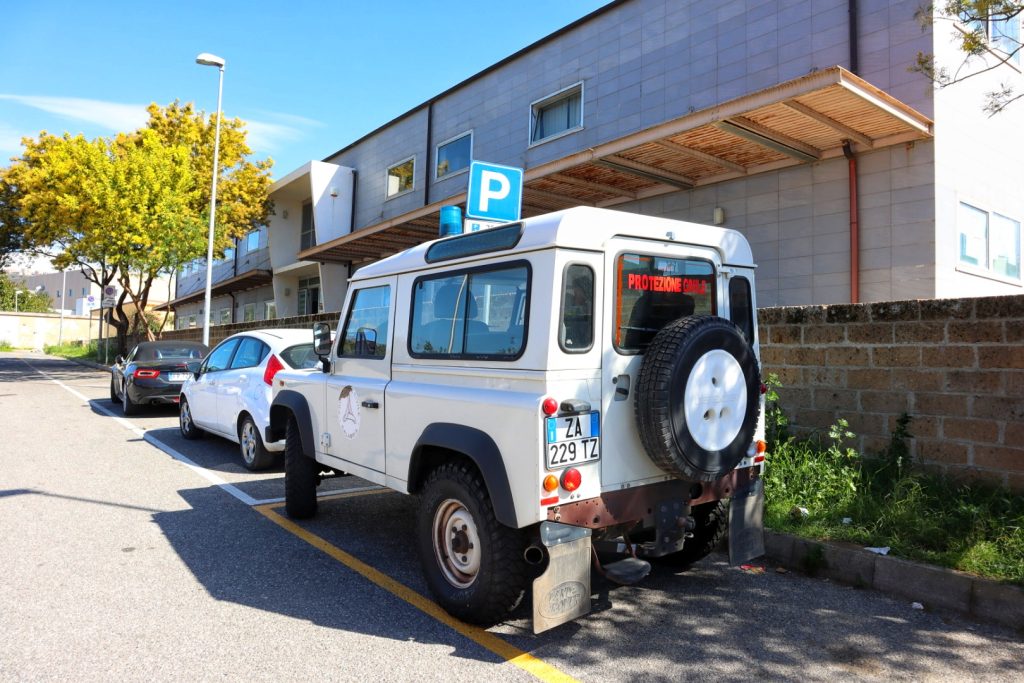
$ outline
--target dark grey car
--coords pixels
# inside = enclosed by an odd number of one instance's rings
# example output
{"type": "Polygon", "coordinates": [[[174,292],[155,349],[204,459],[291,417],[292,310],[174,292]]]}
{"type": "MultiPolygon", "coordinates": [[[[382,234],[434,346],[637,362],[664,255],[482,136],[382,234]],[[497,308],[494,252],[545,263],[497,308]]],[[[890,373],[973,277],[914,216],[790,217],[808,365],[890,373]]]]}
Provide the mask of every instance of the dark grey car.
{"type": "Polygon", "coordinates": [[[198,342],[178,341],[154,341],[138,343],[126,357],[118,357],[111,369],[110,398],[112,402],[121,404],[125,415],[137,414],[140,405],[153,404],[177,404],[181,386],[190,374],[188,362],[201,360],[208,354],[208,347],[198,342]]]}

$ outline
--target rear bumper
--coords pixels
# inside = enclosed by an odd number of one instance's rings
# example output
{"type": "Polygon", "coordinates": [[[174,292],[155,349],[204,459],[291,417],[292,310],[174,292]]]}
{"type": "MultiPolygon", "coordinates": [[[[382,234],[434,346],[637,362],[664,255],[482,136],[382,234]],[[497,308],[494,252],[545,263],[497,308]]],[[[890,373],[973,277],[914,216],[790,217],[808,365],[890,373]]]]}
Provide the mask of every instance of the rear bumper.
{"type": "Polygon", "coordinates": [[[161,382],[157,385],[151,386],[144,385],[137,381],[127,387],[128,395],[135,404],[155,404],[170,405],[179,403],[181,385],[161,382]]]}
{"type": "Polygon", "coordinates": [[[754,481],[760,478],[760,466],[734,470],[713,483],[700,483],[675,480],[604,493],[598,497],[551,507],[547,512],[549,521],[594,529],[599,529],[630,522],[637,522],[651,517],[656,504],[665,501],[688,501],[691,506],[713,501],[730,498],[735,491],[744,490],[754,481]]]}

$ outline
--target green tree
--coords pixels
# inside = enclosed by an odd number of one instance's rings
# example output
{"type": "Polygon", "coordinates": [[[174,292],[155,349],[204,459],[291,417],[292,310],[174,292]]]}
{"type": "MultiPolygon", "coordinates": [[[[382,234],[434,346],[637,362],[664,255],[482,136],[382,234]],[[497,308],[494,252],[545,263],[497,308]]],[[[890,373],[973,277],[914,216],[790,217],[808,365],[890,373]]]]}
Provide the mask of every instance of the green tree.
{"type": "Polygon", "coordinates": [[[22,222],[14,205],[15,195],[15,189],[3,180],[4,176],[0,175],[0,269],[5,268],[9,263],[11,255],[23,248],[21,237],[23,231],[22,222]]]}
{"type": "Polygon", "coordinates": [[[15,311],[15,292],[20,290],[21,293],[17,296],[17,311],[22,312],[48,312],[51,308],[51,301],[49,295],[43,291],[38,292],[32,291],[22,283],[13,281],[4,273],[0,273],[0,311],[15,311]]]}
{"type": "Polygon", "coordinates": [[[1021,19],[1024,14],[1024,3],[1019,0],[946,0],[945,2],[928,4],[920,8],[916,15],[924,26],[952,26],[958,49],[964,56],[955,67],[938,63],[934,55],[929,53],[918,53],[916,63],[910,69],[923,73],[941,89],[992,72],[1006,73],[1007,79],[996,88],[985,93],[984,110],[990,115],[995,115],[1024,96],[1014,81],[1019,81],[1018,69],[1022,61],[1022,32],[1021,19]]]}
{"type": "MultiPolygon", "coordinates": [[[[106,318],[118,331],[119,350],[124,353],[130,333],[154,334],[143,315],[152,284],[161,273],[170,273],[188,261],[206,256],[210,182],[212,175],[213,123],[203,113],[175,102],[167,107],[149,106],[150,120],[145,129],[90,141],[81,136],[40,134],[39,139],[24,139],[25,151],[9,168],[0,171],[0,180],[10,188],[24,247],[50,257],[55,268],[81,267],[87,278],[102,288],[116,282],[122,291],[106,318]],[[135,309],[126,313],[127,302],[135,309]]],[[[215,249],[219,254],[237,238],[265,224],[271,208],[268,196],[270,160],[253,163],[246,160],[251,151],[245,142],[244,124],[238,118],[222,122],[215,249]]]]}

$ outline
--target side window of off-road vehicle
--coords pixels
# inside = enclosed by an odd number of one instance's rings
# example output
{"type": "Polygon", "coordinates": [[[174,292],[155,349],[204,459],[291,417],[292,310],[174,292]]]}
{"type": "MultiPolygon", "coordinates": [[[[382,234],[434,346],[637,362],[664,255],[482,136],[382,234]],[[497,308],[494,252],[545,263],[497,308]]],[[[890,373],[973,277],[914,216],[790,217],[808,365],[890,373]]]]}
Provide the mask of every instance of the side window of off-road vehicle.
{"type": "Polygon", "coordinates": [[[616,261],[617,282],[616,286],[614,345],[621,352],[630,353],[643,352],[657,332],[670,322],[679,318],[692,315],[715,314],[714,267],[710,262],[698,259],[680,259],[637,254],[621,254],[616,261]]]}
{"type": "Polygon", "coordinates": [[[390,300],[390,286],[377,286],[358,290],[354,294],[338,350],[339,356],[353,357],[382,358],[386,355],[388,339],[388,327],[390,300]]]}
{"type": "Polygon", "coordinates": [[[414,286],[409,351],[415,357],[464,358],[512,360],[521,354],[526,338],[525,316],[530,271],[526,264],[518,264],[513,267],[483,269],[418,279],[414,286]]]}
{"type": "Polygon", "coordinates": [[[562,300],[561,305],[562,317],[559,332],[559,342],[562,349],[569,353],[578,353],[588,351],[593,346],[594,282],[594,271],[587,265],[573,264],[566,267],[563,275],[562,300]]]}
{"type": "Polygon", "coordinates": [[[750,284],[749,280],[743,277],[732,277],[729,282],[729,296],[730,318],[743,332],[748,343],[753,344],[754,339],[753,308],[750,284]]]}

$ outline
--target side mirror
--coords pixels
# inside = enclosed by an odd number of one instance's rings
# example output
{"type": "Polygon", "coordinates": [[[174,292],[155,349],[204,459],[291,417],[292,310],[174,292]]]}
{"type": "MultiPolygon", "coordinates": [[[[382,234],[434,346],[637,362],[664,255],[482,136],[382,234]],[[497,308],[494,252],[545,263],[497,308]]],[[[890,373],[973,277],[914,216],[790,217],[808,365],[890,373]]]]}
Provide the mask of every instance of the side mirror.
{"type": "Polygon", "coordinates": [[[321,322],[314,325],[313,330],[314,350],[317,355],[322,357],[330,355],[332,343],[331,338],[331,331],[329,325],[321,322]]]}
{"type": "Polygon", "coordinates": [[[193,375],[195,379],[198,379],[201,373],[202,361],[195,360],[186,362],[186,367],[189,372],[193,375]]]}
{"type": "Polygon", "coordinates": [[[376,354],[376,345],[377,331],[369,327],[359,327],[356,333],[354,352],[356,356],[371,356],[376,354]]]}

